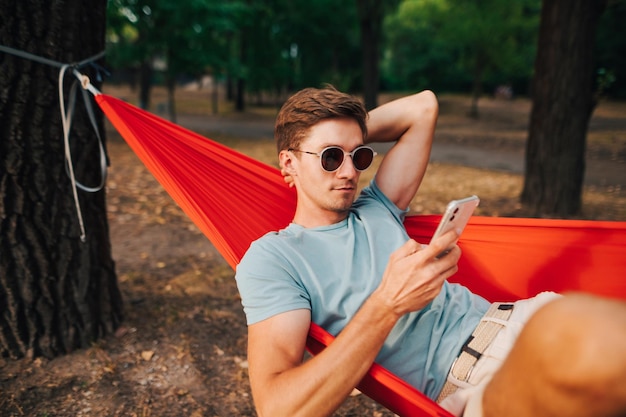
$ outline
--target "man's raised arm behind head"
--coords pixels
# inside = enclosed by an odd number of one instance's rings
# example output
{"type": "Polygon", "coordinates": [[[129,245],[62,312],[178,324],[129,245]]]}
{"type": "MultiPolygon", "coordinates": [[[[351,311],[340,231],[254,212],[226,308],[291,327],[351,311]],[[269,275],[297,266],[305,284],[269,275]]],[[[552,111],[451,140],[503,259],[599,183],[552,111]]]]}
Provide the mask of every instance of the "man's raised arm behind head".
{"type": "Polygon", "coordinates": [[[417,191],[423,178],[428,164],[438,113],[438,104],[435,95],[430,91],[425,91],[389,102],[369,112],[367,143],[396,141],[392,148],[388,151],[376,175],[376,182],[385,195],[401,209],[406,209],[417,191]]]}

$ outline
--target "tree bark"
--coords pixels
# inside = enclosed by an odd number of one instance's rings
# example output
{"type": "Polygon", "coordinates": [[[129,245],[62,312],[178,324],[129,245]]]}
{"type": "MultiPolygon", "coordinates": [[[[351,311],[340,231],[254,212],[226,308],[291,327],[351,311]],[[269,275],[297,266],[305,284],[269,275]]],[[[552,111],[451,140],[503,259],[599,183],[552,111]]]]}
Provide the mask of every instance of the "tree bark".
{"type": "MultiPolygon", "coordinates": [[[[122,303],[111,254],[104,190],[94,193],[78,191],[86,232],[85,243],[80,240],[80,230],[70,182],[65,166],[63,136],[58,95],[58,68],[0,52],[0,197],[0,356],[13,358],[42,356],[51,357],[84,347],[118,327],[122,317],[122,303]]],[[[1,0],[0,44],[63,63],[79,62],[104,50],[106,1],[59,0],[52,2],[40,0],[1,0]]],[[[98,185],[101,179],[98,142],[81,100],[77,105],[71,132],[72,152],[76,179],[88,186],[98,185]]],[[[69,82],[74,79],[70,71],[64,84],[67,98],[69,82]]],[[[100,133],[104,139],[102,116],[97,116],[100,133]]],[[[87,67],[79,70],[96,80],[87,67]]]]}
{"type": "Polygon", "coordinates": [[[585,167],[586,134],[593,107],[594,40],[599,18],[606,6],[606,0],[543,0],[539,39],[532,89],[533,103],[526,153],[525,179],[521,199],[522,204],[536,215],[571,216],[580,213],[582,202],[582,189],[585,167]]]}

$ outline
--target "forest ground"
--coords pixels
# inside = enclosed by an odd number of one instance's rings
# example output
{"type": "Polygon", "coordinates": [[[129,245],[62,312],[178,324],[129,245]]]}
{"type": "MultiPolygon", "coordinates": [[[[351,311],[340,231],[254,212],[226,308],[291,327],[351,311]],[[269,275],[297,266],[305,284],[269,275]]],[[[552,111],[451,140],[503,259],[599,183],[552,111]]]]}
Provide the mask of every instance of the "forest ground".
{"type": "MultiPolygon", "coordinates": [[[[55,359],[13,360],[0,358],[0,416],[255,416],[248,382],[246,352],[246,325],[232,271],[214,248],[172,201],[116,133],[108,127],[108,152],[111,162],[107,190],[110,236],[120,287],[125,303],[125,321],[118,331],[89,347],[55,359]]],[[[411,204],[411,211],[421,213],[440,213],[449,199],[476,193],[482,199],[478,214],[488,216],[525,216],[518,200],[523,181],[523,156],[530,103],[523,98],[507,101],[486,98],[481,101],[481,117],[477,120],[468,118],[469,99],[461,96],[441,96],[441,111],[431,163],[419,193],[411,204]]],[[[588,160],[582,219],[626,221],[626,103],[603,102],[594,114],[588,137],[588,160]]],[[[209,115],[208,92],[180,92],[178,96],[178,123],[275,166],[275,150],[271,137],[275,108],[252,108],[244,114],[231,113],[227,107],[218,115],[209,115]]],[[[352,395],[341,407],[336,416],[389,416],[394,415],[363,395],[352,395]]],[[[104,91],[132,101],[136,94],[126,89],[112,88],[104,91]]],[[[163,91],[153,94],[156,110],[164,100],[163,91]]]]}

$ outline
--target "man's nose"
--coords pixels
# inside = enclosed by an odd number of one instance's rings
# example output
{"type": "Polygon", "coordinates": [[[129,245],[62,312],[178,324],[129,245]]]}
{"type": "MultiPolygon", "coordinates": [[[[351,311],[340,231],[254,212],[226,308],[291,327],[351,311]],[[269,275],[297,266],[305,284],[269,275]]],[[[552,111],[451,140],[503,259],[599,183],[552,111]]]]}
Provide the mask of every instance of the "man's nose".
{"type": "Polygon", "coordinates": [[[338,176],[344,178],[351,178],[355,176],[358,172],[355,167],[351,156],[346,154],[344,160],[337,172],[338,176]]]}

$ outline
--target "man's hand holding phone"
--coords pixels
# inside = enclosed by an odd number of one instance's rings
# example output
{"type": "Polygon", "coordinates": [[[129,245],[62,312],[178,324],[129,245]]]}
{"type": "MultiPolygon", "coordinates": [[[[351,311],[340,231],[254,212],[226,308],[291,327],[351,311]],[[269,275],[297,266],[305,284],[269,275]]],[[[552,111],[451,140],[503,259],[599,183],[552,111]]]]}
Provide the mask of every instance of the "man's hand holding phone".
{"type": "Polygon", "coordinates": [[[412,311],[416,311],[424,307],[438,295],[445,281],[457,272],[458,268],[457,263],[460,256],[460,250],[454,243],[458,238],[456,231],[448,231],[430,245],[423,245],[411,239],[391,254],[382,281],[375,294],[399,316],[412,311]],[[449,255],[444,258],[437,259],[436,254],[450,247],[449,255]]]}

